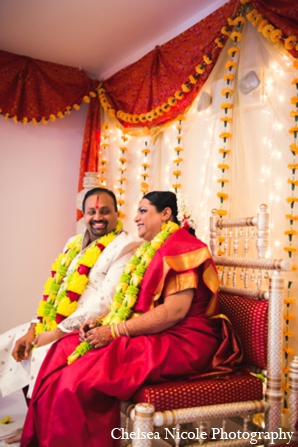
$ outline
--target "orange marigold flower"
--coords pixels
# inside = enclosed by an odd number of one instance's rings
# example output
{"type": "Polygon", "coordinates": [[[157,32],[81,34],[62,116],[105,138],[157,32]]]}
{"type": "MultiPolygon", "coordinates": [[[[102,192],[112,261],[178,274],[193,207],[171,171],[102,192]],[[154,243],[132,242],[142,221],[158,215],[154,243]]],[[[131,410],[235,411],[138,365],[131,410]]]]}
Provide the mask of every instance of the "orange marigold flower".
{"type": "Polygon", "coordinates": [[[229,36],[231,32],[228,28],[229,27],[224,26],[221,30],[221,33],[225,35],[229,36]]]}
{"type": "Polygon", "coordinates": [[[179,177],[177,176],[181,176],[181,170],[175,170],[174,172],[173,170],[173,175],[179,177]]]}
{"type": "Polygon", "coordinates": [[[246,18],[250,21],[254,20],[254,18],[258,15],[258,11],[255,9],[251,10],[246,16],[246,18]]]}
{"type": "Polygon", "coordinates": [[[233,135],[229,132],[223,132],[218,136],[221,138],[231,138],[232,136],[233,135]]]}
{"type": "Polygon", "coordinates": [[[294,68],[298,68],[298,59],[295,59],[293,62],[293,66],[294,68]]]}
{"type": "Polygon", "coordinates": [[[230,181],[227,179],[218,179],[217,182],[220,183],[226,183],[230,181]]]}
{"type": "Polygon", "coordinates": [[[114,117],[116,114],[115,109],[113,109],[111,108],[108,113],[109,113],[109,116],[114,117]]]}
{"type": "Polygon", "coordinates": [[[124,194],[126,192],[121,188],[117,188],[117,189],[120,194],[124,194]]]}
{"type": "Polygon", "coordinates": [[[126,163],[127,161],[127,159],[123,157],[120,157],[119,160],[121,163],[126,163]]]}
{"type": "Polygon", "coordinates": [[[231,117],[221,117],[220,120],[224,122],[232,123],[232,121],[233,121],[231,117]]]}
{"type": "Polygon", "coordinates": [[[190,87],[185,83],[181,86],[183,92],[189,92],[190,91],[190,87]]]}
{"type": "Polygon", "coordinates": [[[218,192],[217,195],[220,199],[225,200],[227,200],[229,196],[228,194],[222,192],[218,192]]]}
{"type": "Polygon", "coordinates": [[[121,219],[121,220],[125,218],[125,214],[120,210],[118,210],[119,219],[121,219]]]}
{"type": "Polygon", "coordinates": [[[125,177],[121,177],[117,180],[121,183],[122,183],[126,181],[127,179],[125,177]]]}
{"type": "Polygon", "coordinates": [[[290,412],[289,408],[287,408],[283,407],[282,409],[282,413],[285,414],[289,414],[290,412]]]}
{"type": "Polygon", "coordinates": [[[270,35],[270,37],[271,41],[275,43],[280,41],[280,37],[282,37],[282,33],[283,34],[281,30],[279,29],[275,29],[270,35]]]}
{"type": "Polygon", "coordinates": [[[290,128],[289,131],[290,134],[294,134],[294,133],[298,132],[298,126],[294,126],[290,128]]]}
{"type": "Polygon", "coordinates": [[[219,163],[218,168],[222,170],[229,169],[229,165],[225,164],[220,164],[219,163]]]}
{"type": "Polygon", "coordinates": [[[143,166],[145,170],[150,168],[150,165],[146,163],[142,163],[142,167],[143,166]]]}
{"type": "Polygon", "coordinates": [[[182,185],[179,183],[175,183],[177,184],[173,184],[172,186],[174,189],[178,189],[181,188],[182,185]]]}
{"type": "Polygon", "coordinates": [[[208,65],[213,63],[212,59],[206,55],[204,55],[203,58],[204,62],[208,65]]]}
{"type": "Polygon", "coordinates": [[[180,164],[183,160],[184,159],[180,157],[175,159],[172,161],[176,164],[180,164]]]}
{"type": "Polygon", "coordinates": [[[297,106],[298,102],[298,97],[292,97],[291,99],[291,103],[297,106]]]}
{"type": "Polygon", "coordinates": [[[182,126],[179,124],[176,126],[177,130],[182,130],[182,126]]]}
{"type": "Polygon", "coordinates": [[[181,121],[185,120],[185,115],[183,114],[179,114],[176,119],[179,121],[181,121]]]}
{"type": "Polygon", "coordinates": [[[237,42],[241,41],[242,38],[242,34],[240,32],[234,31],[230,36],[230,38],[235,42],[237,42]]]}
{"type": "Polygon", "coordinates": [[[122,199],[118,199],[117,201],[118,205],[120,205],[121,206],[125,204],[125,201],[122,199]]]}
{"type": "Polygon", "coordinates": [[[264,27],[262,31],[263,36],[269,38],[271,34],[274,30],[275,29],[273,25],[269,24],[265,26],[264,27]]]}
{"type": "Polygon", "coordinates": [[[292,50],[294,49],[298,39],[297,38],[295,35],[291,35],[293,36],[290,36],[285,40],[284,45],[287,50],[292,50]]]}
{"type": "MultiPolygon", "coordinates": [[[[298,117],[298,111],[296,111],[292,110],[290,113],[290,117],[293,118],[294,118],[298,117]]],[[[298,84],[298,79],[294,80],[297,81],[298,84]]],[[[293,80],[292,85],[294,82],[293,80]]]]}
{"type": "Polygon", "coordinates": [[[237,16],[234,20],[234,25],[238,26],[237,25],[245,23],[245,18],[241,16],[237,16]]]}
{"type": "Polygon", "coordinates": [[[227,215],[227,210],[217,210],[217,214],[222,217],[226,215],[227,215]]]}
{"type": "Polygon", "coordinates": [[[221,92],[222,95],[224,96],[228,95],[232,95],[233,94],[233,90],[229,88],[224,88],[221,92]]]}
{"type": "Polygon", "coordinates": [[[218,48],[223,48],[224,45],[223,44],[219,38],[217,38],[216,37],[215,42],[218,48]]]}
{"type": "Polygon", "coordinates": [[[298,215],[295,216],[291,214],[287,214],[285,215],[286,219],[287,219],[295,221],[298,221],[298,215]]]}
{"type": "Polygon", "coordinates": [[[150,153],[150,149],[146,148],[142,150],[142,154],[143,153],[146,155],[150,153]]]}
{"type": "Polygon", "coordinates": [[[146,122],[147,121],[147,117],[146,114],[142,113],[144,114],[140,114],[139,117],[140,121],[142,122],[146,122]]]}
{"type": "Polygon", "coordinates": [[[232,74],[227,74],[223,76],[223,79],[226,80],[233,81],[234,79],[234,75],[232,74]]]}
{"type": "Polygon", "coordinates": [[[223,148],[221,148],[220,150],[219,148],[219,153],[224,154],[228,154],[232,151],[231,150],[223,148]]]}
{"type": "Polygon", "coordinates": [[[123,152],[125,152],[129,149],[128,148],[123,146],[121,148],[120,146],[120,150],[123,152]]]}
{"type": "Polygon", "coordinates": [[[174,97],[170,97],[168,100],[168,104],[171,106],[175,105],[177,103],[177,99],[174,97]]]}
{"type": "Polygon", "coordinates": [[[218,238],[219,243],[223,243],[226,239],[227,238],[221,236],[219,237],[218,238]]]}
{"type": "Polygon", "coordinates": [[[144,180],[149,177],[149,174],[145,172],[140,175],[144,178],[144,180]]]}
{"type": "Polygon", "coordinates": [[[105,122],[104,124],[103,122],[102,129],[105,131],[109,130],[110,127],[108,123],[105,122]]]}
{"type": "Polygon", "coordinates": [[[284,298],[284,303],[287,304],[293,304],[295,302],[295,298],[286,298],[285,300],[284,298]]]}
{"type": "Polygon", "coordinates": [[[219,255],[217,256],[221,256],[225,255],[225,252],[221,250],[218,250],[217,254],[219,255]]]}
{"type": "Polygon", "coordinates": [[[296,264],[292,264],[292,268],[291,271],[296,271],[297,269],[297,265],[296,264]]]}
{"type": "Polygon", "coordinates": [[[235,67],[237,65],[235,61],[227,61],[225,65],[226,70],[227,69],[231,69],[235,67]]]}
{"type": "Polygon", "coordinates": [[[264,27],[269,23],[267,19],[263,19],[259,24],[258,28],[258,32],[262,32],[264,27]]]}
{"type": "Polygon", "coordinates": [[[153,114],[154,113],[150,112],[146,114],[146,118],[148,121],[152,121],[153,119],[153,114]]]}
{"type": "Polygon", "coordinates": [[[290,368],[288,367],[283,367],[282,370],[283,373],[288,374],[290,370],[290,368]]]}
{"type": "Polygon", "coordinates": [[[297,248],[292,246],[286,246],[285,248],[284,246],[284,250],[287,252],[291,252],[292,253],[297,252],[297,248]]]}
{"type": "Polygon", "coordinates": [[[183,151],[183,148],[182,148],[178,146],[179,147],[175,147],[174,149],[177,153],[183,151]]]}
{"type": "Polygon", "coordinates": [[[287,182],[296,186],[298,186],[298,180],[293,180],[289,178],[287,182]]]}
{"type": "Polygon", "coordinates": [[[199,74],[200,74],[204,73],[205,69],[205,67],[201,65],[197,65],[195,68],[196,72],[199,74]]]}
{"type": "Polygon", "coordinates": [[[134,123],[138,123],[139,121],[139,116],[135,114],[135,116],[134,114],[132,118],[133,122],[134,123]]]}
{"type": "Polygon", "coordinates": [[[236,47],[231,47],[228,51],[228,53],[231,57],[235,52],[235,54],[239,53],[240,49],[236,47]]]}
{"type": "Polygon", "coordinates": [[[106,167],[102,166],[103,167],[99,167],[100,172],[102,173],[106,172],[106,167]]]}
{"type": "Polygon", "coordinates": [[[189,76],[189,80],[192,84],[196,84],[197,82],[197,81],[193,75],[191,75],[189,76]]]}
{"type": "Polygon", "coordinates": [[[295,236],[297,235],[297,231],[293,229],[289,230],[284,231],[285,236],[286,235],[290,235],[295,236]]]}
{"type": "Polygon", "coordinates": [[[283,330],[284,335],[288,337],[292,337],[294,336],[294,332],[286,329],[283,330]]]}
{"type": "Polygon", "coordinates": [[[285,391],[289,391],[289,384],[288,383],[282,382],[282,389],[285,391]]]}
{"type": "Polygon", "coordinates": [[[288,168],[293,170],[294,169],[298,169],[298,163],[294,163],[296,164],[288,164],[288,168]]]}
{"type": "Polygon", "coordinates": [[[149,188],[149,184],[146,182],[141,182],[141,187],[144,188],[149,188]]]}
{"type": "Polygon", "coordinates": [[[101,165],[103,165],[107,164],[107,160],[105,159],[101,159],[100,162],[101,165]]]}
{"type": "Polygon", "coordinates": [[[294,144],[292,144],[289,146],[292,152],[295,152],[293,153],[298,154],[298,146],[293,143],[294,144]]]}
{"type": "Polygon", "coordinates": [[[168,103],[164,103],[161,107],[161,108],[164,112],[168,112],[166,111],[170,110],[170,107],[168,103]]]}
{"type": "Polygon", "coordinates": [[[221,104],[221,108],[224,109],[230,109],[232,108],[232,104],[230,103],[225,102],[221,104]]]}
{"type": "Polygon", "coordinates": [[[291,348],[287,347],[283,347],[283,351],[287,353],[288,355],[292,355],[294,354],[294,350],[291,348]]]}

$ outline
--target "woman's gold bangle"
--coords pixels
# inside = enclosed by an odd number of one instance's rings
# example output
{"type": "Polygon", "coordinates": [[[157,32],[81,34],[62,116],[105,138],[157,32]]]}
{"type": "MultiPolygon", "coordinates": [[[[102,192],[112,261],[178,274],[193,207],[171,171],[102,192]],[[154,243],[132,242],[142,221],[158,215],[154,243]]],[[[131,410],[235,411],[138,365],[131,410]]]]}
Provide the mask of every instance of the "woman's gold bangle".
{"type": "Polygon", "coordinates": [[[126,336],[130,338],[130,335],[126,326],[126,324],[124,320],[122,323],[126,336]]]}
{"type": "Polygon", "coordinates": [[[110,327],[112,338],[115,339],[116,338],[114,325],[111,325],[110,327]]]}

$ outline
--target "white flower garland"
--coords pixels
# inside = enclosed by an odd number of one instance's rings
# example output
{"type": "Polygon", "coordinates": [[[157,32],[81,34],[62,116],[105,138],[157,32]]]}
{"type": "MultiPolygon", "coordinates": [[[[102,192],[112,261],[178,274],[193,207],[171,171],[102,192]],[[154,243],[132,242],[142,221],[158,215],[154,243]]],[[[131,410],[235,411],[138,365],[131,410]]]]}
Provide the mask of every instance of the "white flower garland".
{"type": "Polygon", "coordinates": [[[180,193],[176,194],[177,203],[177,207],[178,211],[177,218],[180,223],[181,228],[185,228],[186,229],[191,228],[195,230],[197,227],[196,223],[193,217],[194,214],[192,208],[190,201],[190,199],[188,195],[180,193]]]}

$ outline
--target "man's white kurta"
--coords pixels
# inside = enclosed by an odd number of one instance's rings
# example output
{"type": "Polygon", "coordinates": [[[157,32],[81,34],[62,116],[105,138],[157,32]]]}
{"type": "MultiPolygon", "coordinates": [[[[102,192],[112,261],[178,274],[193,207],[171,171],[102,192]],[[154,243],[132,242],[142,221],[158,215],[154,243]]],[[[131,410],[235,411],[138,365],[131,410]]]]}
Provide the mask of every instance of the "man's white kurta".
{"type": "MultiPolygon", "coordinates": [[[[95,317],[105,312],[111,302],[115,292],[115,288],[126,263],[127,263],[140,244],[134,237],[123,231],[105,249],[90,272],[89,277],[89,281],[83,293],[78,301],[78,306],[75,312],[70,316],[62,321],[58,326],[63,332],[67,333],[78,329],[83,322],[90,318],[95,317]]],[[[26,333],[31,323],[27,323],[14,328],[0,336],[0,391],[3,397],[4,397],[28,385],[29,385],[28,397],[32,395],[33,388],[39,369],[44,358],[51,345],[51,343],[38,348],[34,348],[28,360],[18,363],[12,358],[11,353],[16,341],[26,333]]],[[[68,269],[70,270],[75,263],[77,258],[75,258],[68,269]]],[[[82,256],[83,250],[77,256],[82,256]]],[[[32,322],[38,321],[33,318],[32,322]]]]}

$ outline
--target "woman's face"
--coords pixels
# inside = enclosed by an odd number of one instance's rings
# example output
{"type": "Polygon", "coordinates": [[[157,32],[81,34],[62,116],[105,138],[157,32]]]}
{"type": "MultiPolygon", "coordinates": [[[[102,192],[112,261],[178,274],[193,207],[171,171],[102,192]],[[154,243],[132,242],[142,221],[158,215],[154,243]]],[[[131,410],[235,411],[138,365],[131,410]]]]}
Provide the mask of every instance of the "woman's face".
{"type": "Polygon", "coordinates": [[[150,201],[144,198],[140,202],[138,207],[137,214],[134,220],[136,222],[138,231],[138,235],[146,241],[151,241],[161,230],[162,224],[166,221],[170,219],[172,213],[170,208],[166,208],[162,211],[158,212],[155,206],[150,203],[150,201]]]}

